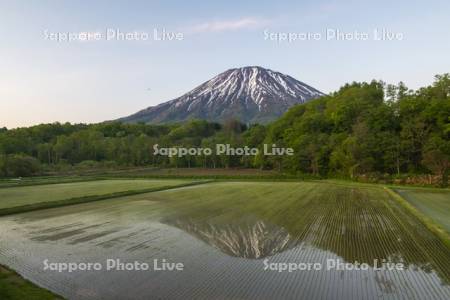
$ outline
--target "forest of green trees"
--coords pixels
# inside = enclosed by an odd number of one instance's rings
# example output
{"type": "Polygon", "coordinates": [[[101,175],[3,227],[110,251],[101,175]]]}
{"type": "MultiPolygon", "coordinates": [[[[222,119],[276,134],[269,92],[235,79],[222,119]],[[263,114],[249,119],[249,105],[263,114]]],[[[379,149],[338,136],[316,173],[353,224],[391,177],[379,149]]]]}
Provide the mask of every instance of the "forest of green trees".
{"type": "Polygon", "coordinates": [[[197,120],[181,124],[158,125],[140,124],[124,124],[117,122],[107,122],[96,124],[43,124],[27,128],[0,129],[0,177],[39,175],[43,170],[58,169],[76,165],[89,168],[131,166],[186,167],[205,167],[209,168],[232,167],[275,169],[294,174],[310,174],[320,176],[353,178],[362,174],[387,174],[394,177],[403,174],[437,174],[445,185],[449,168],[450,150],[450,75],[437,75],[433,85],[414,91],[410,90],[401,83],[395,86],[376,81],[369,83],[353,83],[345,85],[338,91],[313,101],[293,107],[278,120],[268,125],[245,125],[233,120],[220,124],[197,120]],[[158,144],[162,147],[214,147],[218,143],[231,145],[235,147],[262,147],[263,143],[294,148],[294,156],[226,156],[166,157],[153,155],[153,145],[158,144]]]}

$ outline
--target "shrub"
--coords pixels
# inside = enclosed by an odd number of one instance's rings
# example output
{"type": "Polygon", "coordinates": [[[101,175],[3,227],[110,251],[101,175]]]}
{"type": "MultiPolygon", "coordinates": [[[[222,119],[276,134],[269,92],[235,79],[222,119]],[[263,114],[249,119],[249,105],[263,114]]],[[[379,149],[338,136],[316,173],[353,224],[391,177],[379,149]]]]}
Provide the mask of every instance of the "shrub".
{"type": "Polygon", "coordinates": [[[24,177],[31,176],[37,174],[40,170],[40,164],[38,160],[30,156],[19,154],[7,155],[0,157],[0,176],[7,177],[24,177]]]}

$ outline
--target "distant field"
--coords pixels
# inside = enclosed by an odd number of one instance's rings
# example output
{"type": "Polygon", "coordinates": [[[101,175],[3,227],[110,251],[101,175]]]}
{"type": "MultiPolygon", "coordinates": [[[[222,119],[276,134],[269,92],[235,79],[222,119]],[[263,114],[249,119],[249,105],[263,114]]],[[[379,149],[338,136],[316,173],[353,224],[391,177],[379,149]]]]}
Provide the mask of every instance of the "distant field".
{"type": "Polygon", "coordinates": [[[417,189],[418,190],[410,189],[406,189],[402,190],[398,189],[397,192],[421,212],[425,215],[433,220],[440,225],[450,234],[450,192],[446,191],[439,192],[437,191],[429,191],[417,189]]]}
{"type": "Polygon", "coordinates": [[[90,181],[101,179],[105,179],[91,176],[49,176],[47,177],[38,177],[16,178],[6,178],[0,179],[0,188],[36,185],[48,184],[65,183],[75,182],[90,181]]]}
{"type": "Polygon", "coordinates": [[[226,178],[230,177],[235,178],[271,178],[278,177],[282,178],[284,175],[272,170],[249,169],[223,168],[137,168],[133,169],[106,171],[100,174],[115,176],[113,175],[122,176],[153,177],[209,177],[226,178]]]}
{"type": "Polygon", "coordinates": [[[8,266],[38,284],[70,299],[127,298],[132,294],[134,299],[160,298],[165,299],[376,299],[450,299],[450,250],[416,218],[401,205],[383,188],[313,182],[216,182],[205,184],[32,212],[0,218],[0,263],[8,266]],[[46,257],[58,262],[71,261],[103,262],[107,257],[150,262],[155,259],[182,262],[186,268],[181,272],[79,272],[71,273],[37,272],[46,257]],[[368,270],[321,270],[289,272],[264,271],[264,259],[273,262],[306,262],[326,264],[328,259],[351,263],[365,263],[370,266],[368,270]],[[404,263],[406,270],[373,270],[375,260],[404,263]]]}
{"type": "Polygon", "coordinates": [[[54,176],[60,175],[76,177],[75,174],[79,177],[86,176],[109,176],[132,177],[209,177],[226,178],[230,177],[237,178],[274,178],[278,177],[283,178],[287,177],[294,178],[297,176],[289,176],[281,174],[279,172],[272,170],[266,170],[243,168],[166,168],[144,167],[133,167],[135,168],[113,169],[76,170],[57,172],[49,172],[48,175],[54,176]]]}
{"type": "Polygon", "coordinates": [[[54,184],[17,187],[0,188],[0,209],[26,205],[42,202],[49,202],[72,198],[96,195],[108,194],[118,192],[177,185],[189,182],[185,180],[159,180],[129,179],[125,180],[114,179],[110,180],[101,180],[78,182],[54,184]]]}

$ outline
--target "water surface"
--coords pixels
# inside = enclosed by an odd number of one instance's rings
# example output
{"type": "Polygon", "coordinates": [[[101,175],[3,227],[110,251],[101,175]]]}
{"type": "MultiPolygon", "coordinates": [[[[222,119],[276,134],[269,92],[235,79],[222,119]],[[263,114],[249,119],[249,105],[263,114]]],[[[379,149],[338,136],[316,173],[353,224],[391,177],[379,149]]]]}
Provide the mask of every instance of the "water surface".
{"type": "Polygon", "coordinates": [[[311,183],[217,183],[211,184],[27,213],[0,218],[0,263],[9,266],[36,283],[70,299],[216,299],[380,299],[450,299],[449,277],[450,251],[419,223],[405,212],[381,189],[360,189],[311,183]],[[184,271],[98,271],[63,273],[42,270],[45,258],[53,262],[104,262],[108,258],[152,263],[154,259],[184,263],[184,271]],[[369,270],[359,271],[313,270],[309,271],[281,272],[264,270],[264,260],[274,263],[320,263],[326,265],[327,259],[370,264],[369,270]],[[375,271],[372,267],[375,259],[404,263],[405,271],[387,270],[375,271]]]}

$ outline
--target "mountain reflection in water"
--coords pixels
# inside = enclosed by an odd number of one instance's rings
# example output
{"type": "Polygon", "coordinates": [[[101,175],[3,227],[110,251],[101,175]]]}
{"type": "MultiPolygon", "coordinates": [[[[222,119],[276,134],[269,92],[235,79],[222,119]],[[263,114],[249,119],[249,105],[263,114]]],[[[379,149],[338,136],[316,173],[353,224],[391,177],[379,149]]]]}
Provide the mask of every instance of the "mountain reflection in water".
{"type": "Polygon", "coordinates": [[[196,222],[192,219],[182,219],[166,220],[163,222],[183,230],[212,246],[218,249],[224,253],[231,256],[252,259],[257,259],[267,257],[279,253],[296,246],[296,242],[292,238],[288,231],[283,228],[264,221],[251,218],[247,218],[244,222],[225,224],[215,224],[209,221],[201,222],[196,222]]]}
{"type": "Polygon", "coordinates": [[[139,195],[125,199],[110,200],[38,211],[6,217],[0,221],[0,262],[39,284],[69,299],[127,299],[132,295],[133,299],[319,299],[449,299],[450,250],[416,218],[407,212],[382,189],[368,189],[313,183],[277,183],[275,188],[273,183],[231,183],[227,182],[139,195]],[[54,262],[102,261],[107,257],[117,257],[124,261],[150,262],[154,259],[185,263],[186,268],[181,272],[81,272],[63,273],[53,272],[35,272],[42,268],[42,261],[50,257],[54,262]],[[405,271],[370,269],[366,271],[332,270],[282,272],[265,270],[265,258],[271,263],[317,263],[325,266],[329,259],[356,265],[364,263],[373,266],[374,260],[404,263],[405,271]]]}
{"type": "Polygon", "coordinates": [[[303,245],[330,252],[350,263],[364,263],[374,267],[374,262],[402,263],[405,267],[415,269],[419,268],[425,272],[436,272],[445,284],[449,284],[450,272],[450,251],[423,225],[395,202],[375,190],[351,189],[338,188],[321,197],[307,198],[296,201],[281,201],[267,209],[265,203],[257,204],[260,199],[243,199],[241,204],[234,203],[232,208],[225,207],[213,199],[189,203],[184,202],[181,210],[177,202],[164,204],[167,213],[159,220],[163,223],[178,228],[230,256],[251,259],[261,259],[303,245]],[[379,197],[368,193],[379,193],[379,197]],[[433,251],[428,251],[432,247],[433,251]]]}

